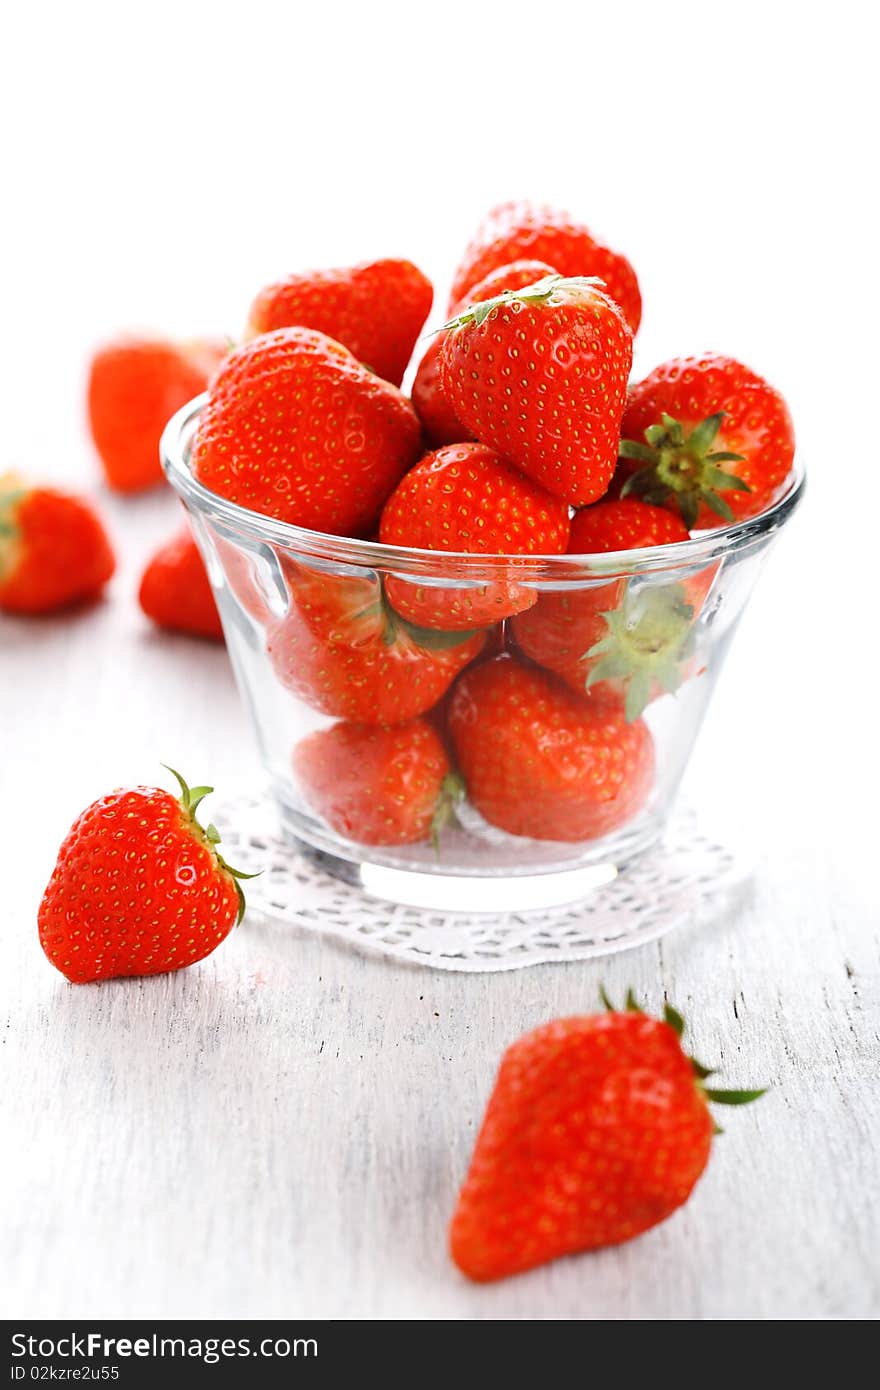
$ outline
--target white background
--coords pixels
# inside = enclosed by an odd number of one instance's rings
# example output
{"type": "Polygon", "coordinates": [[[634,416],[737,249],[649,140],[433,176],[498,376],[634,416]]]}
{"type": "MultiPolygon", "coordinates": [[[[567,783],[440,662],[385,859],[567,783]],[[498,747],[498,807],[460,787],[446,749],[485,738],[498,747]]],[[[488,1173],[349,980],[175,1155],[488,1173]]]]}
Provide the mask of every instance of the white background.
{"type": "MultiPolygon", "coordinates": [[[[692,795],[726,803],[764,846],[772,892],[752,916],[751,980],[736,971],[742,922],[727,939],[724,983],[710,948],[680,949],[678,967],[713,1037],[725,1035],[729,987],[760,995],[776,1017],[750,1020],[784,1072],[796,1036],[805,1100],[819,1075],[843,1098],[876,1094],[876,954],[864,947],[876,919],[877,611],[870,583],[875,536],[878,271],[876,55],[864,4],[466,4],[202,5],[20,5],[5,19],[0,64],[3,212],[0,227],[2,458],[95,492],[104,503],[124,563],[100,611],[52,624],[0,623],[0,757],[4,930],[15,965],[5,970],[19,1107],[3,1192],[18,1240],[17,1313],[299,1312],[526,1316],[535,1306],[580,1316],[584,1262],[480,1300],[451,1279],[440,1248],[447,1190],[438,1200],[419,1280],[385,1251],[419,1237],[367,1208],[374,1250],[313,1230],[339,1288],[322,1302],[292,1277],[283,1283],[270,1237],[248,1268],[249,1294],[203,1278],[179,1253],[174,1187],[149,1188],[156,1155],[134,1146],[108,1152],[97,1066],[144,1069],[147,1042],[178,1078],[149,1120],[175,1133],[200,1096],[211,1129],[210,1094],[193,1090],[161,1018],[135,1055],[117,1051],[132,1018],[168,1007],[214,1010],[207,982],[156,986],[154,994],[66,990],[34,951],[34,912],[60,837],[82,805],[114,784],[154,778],[160,757],[219,784],[257,775],[222,653],[148,634],[131,599],[138,569],[175,517],[170,497],[108,498],[82,427],[82,385],[89,348],[121,327],[238,333],[259,285],[283,271],[384,255],[409,255],[435,280],[439,313],[454,264],[477,219],[497,199],[523,195],[567,205],[636,264],[646,304],[635,371],[671,355],[713,347],[745,358],[788,395],[810,479],[808,500],[773,561],[745,624],[693,767],[692,795]],[[144,1235],[130,1211],[144,1187],[166,1212],[122,1293],[112,1265],[144,1235]],[[866,974],[859,993],[821,943],[836,923],[866,974]],[[113,1225],[88,1162],[96,1148],[129,1225],[113,1225]],[[77,1062],[68,1078],[76,1125],[58,1095],[58,1052],[69,1047],[77,1062]],[[829,1009],[827,1031],[809,1024],[818,1007],[829,1009]]],[[[628,1295],[601,1305],[610,1316],[773,1315],[793,1285],[761,1271],[712,1286],[709,1271],[659,1298],[654,1268],[627,1265],[628,1295]]],[[[467,1061],[470,1111],[481,1104],[498,1049],[557,998],[573,1009],[593,998],[597,971],[528,974],[481,997],[494,1023],[467,1061]]],[[[362,966],[302,944],[310,987],[279,998],[263,1022],[274,1039],[291,1009],[320,1014],[362,1056],[361,1018],[335,1016],[316,980],[322,968],[350,991],[362,966]]],[[[848,1259],[829,1216],[839,1299],[810,1282],[790,1304],[812,1315],[865,1310],[866,1271],[848,1259]]],[[[197,1144],[184,1178],[206,1200],[188,1204],[187,1251],[207,1242],[229,1176],[213,1149],[202,1184],[197,1144]]],[[[426,992],[425,982],[369,967],[376,1017],[426,992]]],[[[839,1206],[840,1162],[827,1155],[806,1182],[805,1204],[839,1206]]],[[[659,996],[657,960],[642,953],[612,976],[659,996]]],[[[780,1183],[800,1168],[790,1113],[778,1112],[780,1183]]],[[[267,1233],[290,1197],[274,1191],[272,1212],[258,1176],[246,1200],[267,1233]]],[[[246,1057],[220,1054],[214,1083],[231,1085],[248,1089],[246,1057]]],[[[727,1174],[726,1198],[753,1214],[762,1201],[727,1174]]],[[[845,1152],[863,1163],[864,1121],[857,1119],[845,1152]]],[[[743,1215],[742,1250],[757,1250],[756,1228],[743,1215]]],[[[459,1121],[466,1101],[450,1091],[448,1124],[459,1121]]],[[[444,980],[450,1007],[475,1003],[444,980]]],[[[758,1143],[745,1120],[744,1154],[758,1143]]],[[[672,1239],[669,1269],[684,1258],[672,1239]]]]}

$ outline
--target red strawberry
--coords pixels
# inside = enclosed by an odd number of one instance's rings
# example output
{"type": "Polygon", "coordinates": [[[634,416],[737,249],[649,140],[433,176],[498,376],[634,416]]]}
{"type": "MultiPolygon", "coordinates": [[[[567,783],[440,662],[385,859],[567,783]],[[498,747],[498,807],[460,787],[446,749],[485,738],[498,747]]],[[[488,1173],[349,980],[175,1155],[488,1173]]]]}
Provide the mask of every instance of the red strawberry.
{"type": "Polygon", "coordinates": [[[440,382],[439,357],[443,344],[444,335],[438,334],[432,338],[421,360],[413,382],[411,396],[413,405],[421,422],[427,440],[433,448],[468,440],[471,436],[466,428],[461,425],[447,401],[440,382]]]}
{"type": "MultiPolygon", "coordinates": [[[[711,565],[679,582],[630,585],[624,577],[585,587],[541,594],[535,607],[515,618],[511,626],[518,648],[528,657],[558,674],[576,691],[594,687],[597,692],[624,698],[626,718],[637,719],[650,699],[677,688],[689,672],[694,619],[702,607],[716,570],[711,565]]],[[[589,555],[686,542],[690,536],[681,519],[665,509],[629,498],[600,502],[576,514],[571,527],[569,554],[589,555]]]]}
{"type": "Polygon", "coordinates": [[[250,877],[230,868],[216,850],[220,838],[212,824],[203,830],[196,819],[197,806],[214,789],[206,787],[189,788],[176,772],[181,789],[180,801],[163,789],[142,786],[118,790],[94,802],[78,817],[63,843],[39,910],[39,941],[52,964],[74,983],[137,975],[148,975],[176,970],[204,958],[217,947],[244,913],[244,899],[238,879],[250,877]]]}
{"type": "Polygon", "coordinates": [[[395,845],[421,842],[438,836],[460,794],[460,784],[451,773],[448,757],[438,733],[426,720],[420,719],[392,728],[341,723],[307,736],[294,751],[294,770],[309,804],[336,832],[360,844],[395,845]]]}
{"type": "MultiPolygon", "coordinates": [[[[427,455],[405,475],[386,504],[379,529],[382,544],[488,555],[543,555],[563,552],[569,536],[569,509],[487,446],[477,443],[461,443],[427,455]]],[[[449,630],[480,628],[530,607],[537,600],[535,591],[513,581],[514,561],[510,577],[478,587],[452,587],[444,589],[390,576],[386,593],[399,614],[416,624],[449,630]]]]}
{"type": "Polygon", "coordinates": [[[732,358],[713,355],[672,360],[661,365],[631,390],[622,425],[621,464],[616,484],[622,491],[677,510],[691,529],[709,527],[753,517],[777,501],[789,478],[794,456],[794,429],[785,401],[765,380],[732,358]]]}
{"type": "Polygon", "coordinates": [[[450,301],[450,312],[466,301],[473,286],[500,265],[526,258],[539,260],[553,266],[562,276],[587,276],[601,278],[609,295],[619,306],[633,333],[637,331],[641,316],[641,297],[635,272],[626,258],[597,242],[586,227],[573,221],[568,214],[545,206],[534,206],[524,202],[509,202],[492,209],[468,247],[455,275],[450,301]]]}
{"type": "Polygon", "coordinates": [[[151,559],[142,576],[139,592],[139,603],[145,614],[161,627],[223,641],[223,630],[210,582],[200,553],[188,526],[184,526],[172,539],[164,544],[151,559]]]}
{"type": "Polygon", "coordinates": [[[347,268],[317,271],[291,276],[262,290],[250,310],[248,335],[260,334],[292,325],[318,330],[341,343],[357,358],[378,375],[399,386],[432,303],[433,288],[425,276],[410,261],[387,259],[347,268]]]}
{"type": "Polygon", "coordinates": [[[342,535],[360,536],[375,525],[385,499],[420,452],[421,430],[410,402],[393,386],[365,369],[345,348],[317,331],[290,327],[254,339],[231,353],[214,379],[208,403],[202,413],[192,453],[193,472],[203,485],[249,510],[302,527],[342,535]]]}
{"type": "Polygon", "coordinates": [[[286,567],[291,600],[288,613],[267,628],[267,649],[280,682],[312,707],[333,717],[373,726],[404,723],[429,710],[442,698],[455,676],[484,647],[484,634],[427,633],[412,627],[390,610],[376,578],[333,575],[288,562],[286,567]]]}
{"type": "MultiPolygon", "coordinates": [[[[412,388],[412,400],[429,441],[434,448],[470,439],[471,435],[459,422],[443,394],[439,376],[439,355],[445,335],[441,333],[434,336],[419,366],[412,388]]],[[[468,303],[482,302],[496,296],[503,291],[524,288],[555,272],[552,268],[539,261],[520,261],[499,268],[474,287],[469,294],[468,303]]]]}
{"type": "Polygon", "coordinates": [[[589,280],[550,277],[527,289],[505,293],[466,310],[450,323],[440,357],[442,389],[459,419],[484,443],[493,447],[554,494],[577,506],[595,501],[607,491],[617,461],[620,427],[632,354],[632,336],[616,305],[589,280]]]}
{"type": "Polygon", "coordinates": [[[482,1282],[503,1278],[569,1254],[622,1243],[660,1223],[686,1202],[709,1161],[714,1125],[708,1102],[739,1106],[757,1099],[764,1091],[711,1090],[703,1083],[710,1072],[684,1052],[680,1040],[685,1021],[667,1004],[662,1022],[644,1015],[629,994],[626,1012],[612,1011],[596,1016],[562,1018],[522,1035],[505,1052],[451,1224],[450,1241],[453,1260],[467,1277],[482,1282]]]}
{"type": "Polygon", "coordinates": [[[578,696],[555,676],[505,655],[478,664],[458,679],[449,703],[448,726],[471,802],[487,821],[514,835],[570,842],[592,839],[611,832],[631,819],[642,807],[652,786],[654,765],[653,741],[644,722],[626,723],[616,703],[597,696],[578,696]]]}
{"type": "Polygon", "coordinates": [[[34,487],[16,474],[0,475],[0,609],[19,614],[43,614],[96,596],[115,571],[115,560],[104,526],[92,506],[85,500],[54,488],[34,487]]]}
{"type": "Polygon", "coordinates": [[[204,391],[213,372],[228,351],[228,344],[206,340],[178,344],[162,338],[120,338],[98,350],[92,359],[88,387],[88,411],[91,430],[109,485],[120,492],[139,491],[163,480],[159,456],[159,440],[169,418],[187,402],[204,391]]]}

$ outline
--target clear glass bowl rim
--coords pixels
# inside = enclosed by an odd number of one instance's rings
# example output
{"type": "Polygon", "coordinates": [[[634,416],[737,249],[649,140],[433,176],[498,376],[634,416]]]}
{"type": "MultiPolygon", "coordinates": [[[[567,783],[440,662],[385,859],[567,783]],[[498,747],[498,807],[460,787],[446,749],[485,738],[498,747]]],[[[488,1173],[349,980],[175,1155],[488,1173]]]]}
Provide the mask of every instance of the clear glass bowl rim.
{"type": "Polygon", "coordinates": [[[255,539],[317,558],[404,574],[448,578],[452,572],[461,581],[483,582],[494,574],[508,573],[515,563],[518,581],[560,582],[590,575],[629,574],[691,567],[717,561],[727,553],[747,549],[766,539],[787,521],[803,497],[806,478],[800,458],[796,455],[791,481],[779,501],[754,518],[708,531],[681,543],[589,555],[510,556],[415,549],[316,532],[251,511],[207,489],[192,474],[187,456],[198,416],[207,400],[206,392],[190,401],[173,415],[166,426],[160,442],[161,463],[171,484],[192,509],[255,539]]]}

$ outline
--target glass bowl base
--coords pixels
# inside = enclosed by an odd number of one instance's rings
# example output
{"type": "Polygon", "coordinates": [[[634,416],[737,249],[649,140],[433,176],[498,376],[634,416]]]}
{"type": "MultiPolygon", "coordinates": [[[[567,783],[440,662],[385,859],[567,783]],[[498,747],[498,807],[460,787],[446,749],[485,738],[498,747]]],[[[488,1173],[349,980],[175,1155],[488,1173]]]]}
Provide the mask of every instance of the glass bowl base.
{"type": "Polygon", "coordinates": [[[379,900],[430,911],[470,914],[545,911],[581,902],[613,881],[628,863],[656,843],[660,834],[659,827],[645,826],[640,836],[630,838],[611,859],[606,851],[600,856],[584,855],[586,861],[571,867],[571,856],[564,856],[559,863],[550,862],[539,872],[514,865],[478,870],[452,862],[446,852],[436,866],[409,867],[391,854],[375,856],[371,846],[369,861],[340,854],[337,840],[304,830],[301,821],[293,826],[282,812],[282,831],[292,847],[311,857],[319,869],[379,900]]]}
{"type": "Polygon", "coordinates": [[[676,812],[659,840],[657,826],[640,849],[630,842],[628,858],[619,863],[597,862],[539,873],[502,873],[480,878],[473,873],[421,872],[399,862],[366,864],[338,854],[338,841],[330,849],[310,832],[305,842],[300,821],[295,830],[272,796],[248,794],[222,804],[215,817],[229,862],[259,876],[246,885],[249,917],[332,938],[361,950],[437,969],[472,972],[501,971],[551,961],[574,961],[604,956],[644,944],[680,927],[700,927],[723,916],[749,881],[753,857],[738,846],[736,852],[699,831],[692,813],[676,812]]]}

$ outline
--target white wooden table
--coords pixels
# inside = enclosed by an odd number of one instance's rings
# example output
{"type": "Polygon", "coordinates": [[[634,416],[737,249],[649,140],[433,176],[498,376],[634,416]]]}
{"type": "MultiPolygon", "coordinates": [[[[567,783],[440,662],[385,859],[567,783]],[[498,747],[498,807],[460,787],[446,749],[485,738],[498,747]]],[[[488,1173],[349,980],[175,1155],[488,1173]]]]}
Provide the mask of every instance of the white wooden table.
{"type": "Polygon", "coordinates": [[[875,831],[867,815],[878,776],[854,710],[841,701],[837,674],[804,662],[825,582],[810,564],[815,526],[807,509],[773,557],[741,635],[698,754],[690,800],[736,806],[764,848],[764,860],[747,900],[730,918],[606,961],[474,977],[394,966],[282,928],[245,925],[206,963],[171,977],[71,987],[41,957],[34,913],[60,838],[90,798],[124,781],[161,779],[160,759],[225,789],[259,776],[223,650],[151,632],[131,599],[140,561],[175,518],[170,495],[106,504],[127,546],[126,564],[104,604],[57,622],[0,624],[3,1075],[2,1219],[7,1316],[212,1316],[683,1318],[854,1317],[878,1311],[878,926],[875,831]],[[729,1114],[707,1173],[686,1210],[627,1247],[566,1261],[490,1288],[470,1287],[445,1256],[445,1228],[500,1053],[519,1032],[552,1016],[595,1008],[600,978],[618,995],[630,984],[656,1008],[665,992],[689,1015],[699,1056],[723,1062],[730,1083],[773,1085],[759,1105],[729,1114]]]}

